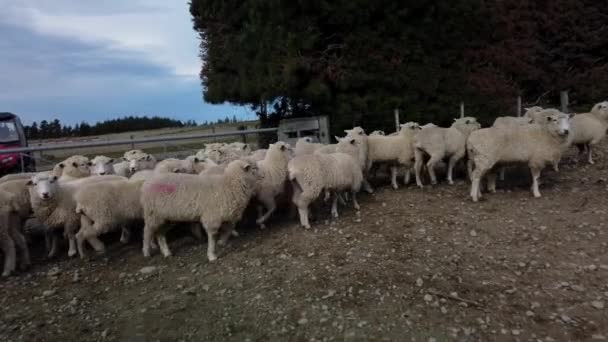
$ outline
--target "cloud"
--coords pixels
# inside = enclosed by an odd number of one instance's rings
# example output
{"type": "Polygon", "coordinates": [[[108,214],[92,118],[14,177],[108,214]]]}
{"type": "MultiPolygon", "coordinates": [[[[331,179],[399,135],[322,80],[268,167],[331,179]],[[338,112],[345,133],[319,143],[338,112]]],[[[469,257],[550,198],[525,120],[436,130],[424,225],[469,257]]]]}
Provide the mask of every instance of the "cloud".
{"type": "Polygon", "coordinates": [[[198,39],[192,28],[187,2],[162,0],[130,1],[111,0],[102,2],[67,0],[0,0],[0,74],[3,80],[3,89],[0,93],[0,111],[8,110],[21,114],[25,121],[59,118],[71,123],[83,120],[92,121],[129,114],[155,114],[202,121],[228,115],[252,117],[252,113],[243,107],[209,105],[202,101],[200,81],[198,77],[201,62],[198,56],[198,39]]]}

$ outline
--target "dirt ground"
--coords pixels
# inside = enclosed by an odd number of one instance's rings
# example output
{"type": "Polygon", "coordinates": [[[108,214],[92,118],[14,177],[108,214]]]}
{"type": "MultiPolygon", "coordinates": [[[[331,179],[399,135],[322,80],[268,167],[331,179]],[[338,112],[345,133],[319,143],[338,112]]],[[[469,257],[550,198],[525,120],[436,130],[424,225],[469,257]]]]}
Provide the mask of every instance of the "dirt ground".
{"type": "Polygon", "coordinates": [[[217,263],[209,263],[205,258],[206,245],[185,234],[169,236],[174,257],[164,259],[157,252],[151,259],[142,258],[139,240],[122,247],[116,235],[108,236],[108,255],[87,262],[65,257],[46,261],[37,247],[33,266],[30,270],[0,282],[0,341],[319,341],[342,340],[441,341],[564,341],[605,340],[608,336],[608,297],[607,178],[608,153],[600,152],[595,165],[576,165],[566,157],[559,173],[543,172],[542,198],[534,199],[529,192],[527,172],[509,171],[507,185],[499,183],[499,193],[487,195],[482,203],[472,203],[468,197],[468,185],[462,180],[452,187],[445,184],[421,190],[412,186],[395,191],[383,185],[372,195],[362,194],[360,216],[352,208],[342,208],[340,219],[332,221],[324,211],[311,230],[304,230],[287,217],[274,218],[265,231],[241,226],[241,235],[219,251],[217,263]]]}

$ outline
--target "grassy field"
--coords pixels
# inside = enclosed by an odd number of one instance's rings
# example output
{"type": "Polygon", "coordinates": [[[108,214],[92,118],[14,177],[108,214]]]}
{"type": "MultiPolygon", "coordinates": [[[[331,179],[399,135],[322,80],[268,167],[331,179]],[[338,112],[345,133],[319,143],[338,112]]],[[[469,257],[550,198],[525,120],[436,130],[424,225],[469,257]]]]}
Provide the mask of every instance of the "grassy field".
{"type": "MultiPolygon", "coordinates": [[[[35,156],[38,170],[50,169],[55,163],[75,154],[85,155],[92,158],[96,155],[104,155],[117,158],[122,156],[125,151],[133,149],[142,149],[160,158],[175,157],[184,157],[194,153],[204,147],[204,143],[215,142],[222,142],[243,141],[242,137],[227,137],[203,139],[191,139],[174,142],[159,142],[85,148],[77,148],[66,150],[36,152],[35,156]]],[[[257,129],[259,121],[247,121],[233,124],[224,124],[211,127],[181,127],[129,132],[85,137],[30,141],[30,146],[46,146],[117,140],[137,139],[167,136],[178,136],[206,134],[237,131],[239,126],[245,125],[246,130],[257,129]]],[[[257,135],[253,134],[246,137],[246,142],[255,145],[257,141],[257,135]]]]}

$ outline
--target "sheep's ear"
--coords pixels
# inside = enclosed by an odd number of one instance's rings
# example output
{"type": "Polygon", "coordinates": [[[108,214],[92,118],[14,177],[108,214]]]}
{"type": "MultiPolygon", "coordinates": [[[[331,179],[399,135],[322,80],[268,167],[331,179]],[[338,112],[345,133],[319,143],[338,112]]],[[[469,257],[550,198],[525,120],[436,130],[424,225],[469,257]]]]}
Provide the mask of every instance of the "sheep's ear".
{"type": "Polygon", "coordinates": [[[467,125],[471,123],[471,121],[470,120],[466,120],[465,123],[466,125],[467,123],[467,125]]]}
{"type": "Polygon", "coordinates": [[[88,166],[92,166],[93,165],[92,162],[88,162],[87,164],[88,166]]]}
{"type": "Polygon", "coordinates": [[[245,150],[249,147],[248,144],[246,144],[243,146],[243,150],[245,150]]]}
{"type": "Polygon", "coordinates": [[[172,173],[180,173],[181,171],[181,169],[179,168],[173,168],[172,171],[172,173]]]}
{"type": "Polygon", "coordinates": [[[59,166],[59,167],[63,169],[64,167],[65,169],[65,164],[64,163],[60,163],[59,166]]]}
{"type": "Polygon", "coordinates": [[[52,179],[53,181],[57,181],[58,179],[58,177],[57,176],[53,176],[52,179]]]}
{"type": "Polygon", "coordinates": [[[196,157],[192,160],[194,160],[194,163],[199,163],[200,161],[198,157],[196,157]]]}
{"type": "Polygon", "coordinates": [[[147,161],[150,161],[151,160],[151,156],[149,155],[147,155],[146,158],[147,161]]]}
{"type": "Polygon", "coordinates": [[[246,172],[249,172],[250,168],[251,170],[251,165],[249,164],[247,164],[243,166],[243,170],[246,172]]]}
{"type": "Polygon", "coordinates": [[[337,140],[335,141],[341,141],[341,138],[337,136],[335,136],[333,137],[337,140]]]}
{"type": "Polygon", "coordinates": [[[355,145],[356,144],[356,140],[355,139],[351,139],[350,142],[350,144],[355,145]]]}
{"type": "Polygon", "coordinates": [[[33,185],[33,181],[31,180],[30,180],[25,184],[28,186],[32,186],[33,185]]]}
{"type": "Polygon", "coordinates": [[[553,118],[551,116],[547,116],[547,122],[549,122],[553,121],[553,118]]]}
{"type": "Polygon", "coordinates": [[[109,161],[109,163],[113,163],[114,161],[114,160],[112,157],[109,161]]]}
{"type": "Polygon", "coordinates": [[[285,151],[286,150],[286,146],[285,145],[281,145],[280,148],[281,151],[285,151]]]}
{"type": "Polygon", "coordinates": [[[79,165],[75,162],[72,163],[73,167],[77,167],[79,165]]]}

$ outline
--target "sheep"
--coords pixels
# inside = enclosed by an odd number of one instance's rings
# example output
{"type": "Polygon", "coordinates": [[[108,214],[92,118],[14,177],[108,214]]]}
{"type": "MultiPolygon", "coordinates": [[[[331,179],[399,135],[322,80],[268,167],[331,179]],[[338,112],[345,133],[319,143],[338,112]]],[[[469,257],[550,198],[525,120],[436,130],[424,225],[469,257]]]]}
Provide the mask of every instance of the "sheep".
{"type": "Polygon", "coordinates": [[[359,160],[363,162],[366,165],[363,171],[364,178],[363,179],[363,189],[368,193],[373,193],[374,191],[367,179],[370,172],[372,166],[371,162],[369,158],[369,148],[368,137],[363,129],[363,128],[357,126],[352,129],[348,130],[344,130],[348,137],[352,137],[356,140],[359,151],[359,160]]]}
{"type": "MultiPolygon", "coordinates": [[[[356,139],[350,137],[349,141],[356,147],[350,154],[340,152],[329,154],[316,153],[312,154],[298,155],[288,163],[288,176],[294,190],[292,201],[297,206],[301,225],[307,229],[311,228],[308,217],[309,206],[324,190],[337,191],[351,191],[355,209],[359,210],[356,194],[361,188],[363,180],[363,174],[361,170],[361,165],[357,162],[359,154],[356,139]]],[[[338,217],[336,195],[332,204],[332,216],[338,217]]]]}
{"type": "Polygon", "coordinates": [[[132,153],[126,157],[129,162],[129,170],[131,174],[136,172],[142,170],[154,169],[156,162],[156,158],[150,154],[144,153],[132,153]]]}
{"type": "Polygon", "coordinates": [[[92,164],[87,157],[79,155],[74,155],[59,163],[53,168],[52,173],[57,176],[58,176],[60,181],[69,181],[90,176],[91,173],[90,168],[92,164]]]}
{"type": "MultiPolygon", "coordinates": [[[[555,163],[560,159],[562,154],[571,142],[570,125],[570,115],[559,113],[561,114],[548,116],[545,124],[535,124],[524,126],[513,126],[509,128],[492,127],[475,131],[470,134],[467,143],[467,152],[475,167],[471,176],[472,183],[470,195],[475,203],[481,198],[480,186],[481,179],[496,163],[517,163],[526,162],[530,168],[533,182],[532,189],[534,197],[541,197],[538,187],[538,179],[543,168],[550,163],[555,163]]],[[[490,183],[494,183],[494,176],[491,175],[490,183]]]]}
{"type": "Polygon", "coordinates": [[[398,189],[397,178],[397,166],[404,166],[406,170],[404,181],[407,185],[409,182],[410,168],[414,165],[414,156],[413,139],[420,130],[419,124],[413,122],[409,122],[400,126],[400,130],[398,135],[394,136],[371,136],[367,137],[368,143],[368,171],[373,163],[382,162],[386,162],[391,163],[391,184],[394,189],[398,189]]]}
{"type": "Polygon", "coordinates": [[[29,173],[24,173],[8,174],[1,177],[0,178],[0,184],[10,181],[14,180],[23,179],[29,179],[33,176],[37,174],[36,172],[27,172],[29,173]]]}
{"type": "Polygon", "coordinates": [[[92,172],[93,174],[102,176],[105,175],[115,174],[114,166],[113,164],[115,159],[100,155],[95,157],[91,160],[92,166],[92,172]]]}
{"type": "Polygon", "coordinates": [[[533,107],[529,109],[528,109],[524,115],[524,117],[527,117],[532,118],[534,123],[540,124],[544,124],[546,122],[546,118],[551,115],[558,115],[562,112],[558,110],[553,108],[544,109],[540,107],[533,107]]]}
{"type": "Polygon", "coordinates": [[[14,195],[12,200],[15,207],[17,216],[21,219],[22,225],[30,217],[32,210],[30,199],[28,184],[31,179],[16,179],[8,182],[0,183],[0,191],[4,191],[14,195]]]}
{"type": "Polygon", "coordinates": [[[208,144],[208,146],[203,150],[199,150],[194,156],[202,160],[210,160],[214,162],[216,164],[222,163],[223,159],[223,155],[224,153],[219,147],[215,148],[220,144],[215,143],[213,144],[208,144]]]}
{"type": "Polygon", "coordinates": [[[414,138],[414,146],[415,168],[416,182],[419,187],[423,187],[421,179],[421,170],[424,160],[425,155],[429,155],[429,159],[426,164],[427,170],[431,179],[431,184],[436,185],[437,181],[435,173],[435,167],[437,163],[445,158],[449,158],[447,173],[447,180],[450,185],[454,184],[452,176],[454,165],[466,155],[466,140],[471,132],[480,129],[480,125],[474,117],[464,117],[462,118],[454,119],[454,123],[449,128],[433,127],[428,127],[421,130],[414,138]]]}
{"type": "Polygon", "coordinates": [[[427,123],[427,124],[421,126],[420,125],[421,129],[427,128],[438,127],[440,127],[432,123],[427,123]]]}
{"type": "Polygon", "coordinates": [[[274,144],[270,144],[267,152],[265,158],[257,163],[260,175],[260,180],[256,183],[255,196],[267,211],[262,216],[262,206],[257,207],[259,215],[256,222],[261,228],[265,227],[264,223],[276,209],[276,197],[284,192],[288,173],[287,167],[289,159],[288,151],[292,148],[284,142],[278,142],[274,144]]]}
{"type": "Polygon", "coordinates": [[[15,212],[16,208],[13,201],[14,195],[4,191],[0,191],[0,248],[4,254],[4,267],[1,275],[4,277],[11,275],[16,269],[16,247],[19,248],[21,256],[20,261],[20,268],[25,270],[30,264],[30,258],[29,251],[26,240],[21,231],[22,227],[21,222],[15,212]]]}
{"type": "Polygon", "coordinates": [[[157,163],[154,169],[154,172],[161,173],[187,173],[192,174],[197,173],[195,169],[195,165],[199,163],[199,159],[196,157],[192,158],[183,160],[171,158],[165,159],[157,163]]]}
{"type": "MultiPolygon", "coordinates": [[[[63,227],[65,235],[69,241],[69,247],[68,256],[74,256],[76,253],[76,244],[75,235],[79,225],[79,216],[75,211],[75,202],[73,196],[78,187],[88,183],[108,181],[126,178],[114,175],[100,176],[94,176],[71,181],[60,182],[57,176],[53,176],[48,174],[38,174],[31,179],[28,183],[30,196],[30,201],[35,217],[50,231],[63,227]]],[[[49,257],[55,256],[56,248],[56,239],[49,253],[49,257]]]]}
{"type": "Polygon", "coordinates": [[[540,112],[544,110],[544,108],[540,106],[531,106],[533,107],[524,108],[525,112],[524,111],[523,117],[529,117],[533,119],[534,119],[536,113],[540,112]]]}
{"type": "Polygon", "coordinates": [[[602,141],[606,134],[608,127],[608,100],[594,105],[590,112],[576,115],[572,119],[572,124],[571,122],[573,137],[573,144],[576,145],[581,153],[586,149],[587,151],[587,159],[589,164],[594,164],[592,156],[592,147],[602,141]]]}
{"type": "Polygon", "coordinates": [[[310,154],[314,153],[317,149],[321,148],[324,146],[323,144],[314,142],[314,138],[312,137],[302,137],[296,141],[295,148],[295,156],[310,154]]]}
{"type": "Polygon", "coordinates": [[[224,223],[226,228],[221,234],[219,243],[224,244],[242,215],[255,191],[258,178],[256,166],[243,161],[238,160],[229,163],[224,173],[220,175],[205,176],[182,174],[156,174],[152,179],[146,180],[142,188],[141,201],[145,221],[143,244],[143,257],[150,257],[150,242],[155,235],[162,253],[166,257],[170,256],[171,252],[167,244],[164,231],[158,229],[168,221],[185,222],[200,222],[207,233],[208,239],[207,257],[209,261],[217,260],[215,249],[215,237],[224,223]]]}
{"type": "Polygon", "coordinates": [[[376,130],[372,132],[371,131],[370,136],[375,136],[377,135],[384,136],[386,135],[384,131],[380,130],[376,130]]]}
{"type": "Polygon", "coordinates": [[[501,127],[515,125],[525,125],[533,123],[533,118],[529,117],[519,117],[506,116],[502,117],[497,117],[494,122],[492,126],[493,127],[501,127]]]}
{"type": "Polygon", "coordinates": [[[264,159],[268,150],[266,149],[259,149],[255,151],[248,157],[248,160],[253,161],[260,161],[264,159]]]}
{"type": "Polygon", "coordinates": [[[76,204],[75,210],[77,214],[81,215],[80,220],[81,227],[76,236],[76,241],[78,252],[81,258],[85,258],[84,240],[88,241],[98,254],[105,253],[105,246],[97,237],[115,228],[122,227],[121,243],[128,243],[129,232],[125,226],[129,223],[143,218],[143,212],[140,201],[141,188],[145,180],[128,180],[115,180],[106,182],[86,184],[78,188],[74,195],[74,200],[76,204]]]}
{"type": "Polygon", "coordinates": [[[130,162],[124,159],[119,162],[114,164],[113,165],[114,174],[125,177],[129,177],[130,175],[130,162]]]}

